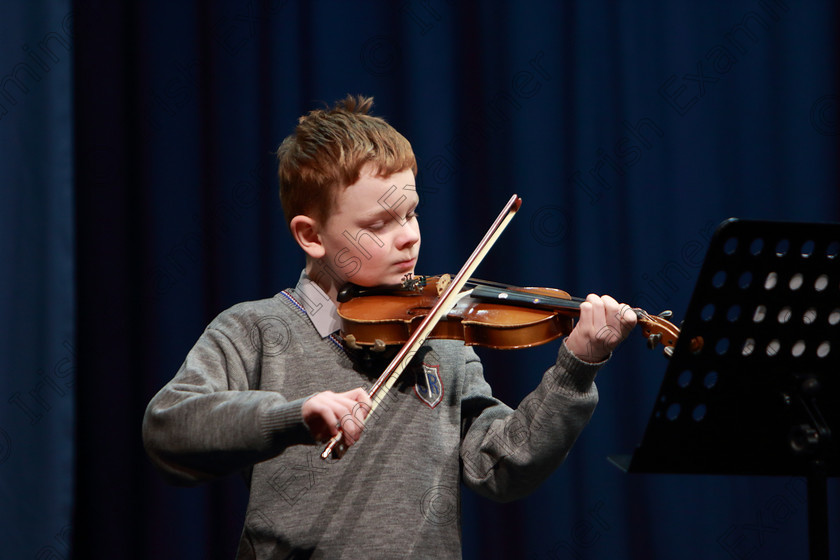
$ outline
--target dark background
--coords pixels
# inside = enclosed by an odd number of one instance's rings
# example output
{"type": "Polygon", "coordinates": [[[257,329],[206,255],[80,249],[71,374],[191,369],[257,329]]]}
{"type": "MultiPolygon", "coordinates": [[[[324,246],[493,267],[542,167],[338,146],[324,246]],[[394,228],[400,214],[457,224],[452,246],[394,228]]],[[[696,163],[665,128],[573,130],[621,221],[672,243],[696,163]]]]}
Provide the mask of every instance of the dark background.
{"type": "MultiPolygon", "coordinates": [[[[671,307],[679,321],[688,304],[710,234],[727,217],[798,221],[840,221],[838,190],[838,5],[811,0],[486,2],[297,2],[289,0],[216,0],[211,2],[14,0],[0,6],[0,252],[3,264],[0,353],[0,555],[4,558],[232,558],[247,497],[241,480],[229,479],[190,489],[167,486],[145,457],[139,426],[147,400],[172,376],[207,322],[235,302],[268,297],[295,282],[304,260],[286,232],[276,193],[273,151],[303,113],[352,93],[375,96],[375,113],[384,116],[411,141],[418,157],[423,246],[418,272],[456,271],[513,192],[523,197],[524,207],[481,267],[480,276],[517,284],[559,287],[575,295],[606,293],[654,312],[671,307]]],[[[461,508],[465,558],[774,559],[805,558],[809,539],[802,478],[625,474],[607,462],[607,455],[630,452],[641,441],[667,362],[635,333],[597,378],[602,402],[564,466],[528,499],[500,506],[465,491],[461,508]]],[[[513,406],[534,387],[556,351],[556,344],[521,352],[481,352],[495,392],[513,406]]],[[[840,492],[832,479],[828,497],[836,535],[840,492]]]]}

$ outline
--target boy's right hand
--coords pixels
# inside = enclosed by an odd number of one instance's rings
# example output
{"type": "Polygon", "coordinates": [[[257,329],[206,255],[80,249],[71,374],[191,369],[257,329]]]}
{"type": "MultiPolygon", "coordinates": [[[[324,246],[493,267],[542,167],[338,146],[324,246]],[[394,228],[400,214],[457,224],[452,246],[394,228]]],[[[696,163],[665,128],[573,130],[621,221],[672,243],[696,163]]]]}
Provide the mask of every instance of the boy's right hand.
{"type": "Polygon", "coordinates": [[[364,420],[371,408],[371,401],[366,391],[362,387],[342,393],[335,393],[331,391],[325,391],[314,395],[304,402],[302,409],[303,419],[314,439],[319,442],[325,442],[339,433],[339,425],[343,433],[343,443],[347,448],[358,440],[364,427],[364,420]]]}

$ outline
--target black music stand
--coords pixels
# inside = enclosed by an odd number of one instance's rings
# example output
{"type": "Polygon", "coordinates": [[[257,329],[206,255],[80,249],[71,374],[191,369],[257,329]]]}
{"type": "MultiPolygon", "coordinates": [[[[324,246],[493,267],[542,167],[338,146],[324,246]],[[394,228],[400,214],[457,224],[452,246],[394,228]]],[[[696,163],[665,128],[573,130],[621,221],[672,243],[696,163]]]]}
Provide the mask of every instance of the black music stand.
{"type": "Polygon", "coordinates": [[[840,452],[831,435],[840,429],[840,287],[840,224],[823,224],[736,220],[723,221],[713,236],[676,345],[642,441],[631,457],[610,457],[611,461],[630,473],[722,474],[807,476],[811,559],[829,559],[827,477],[840,476],[840,452]],[[688,344],[697,337],[703,337],[702,349],[693,353],[688,344]]]}

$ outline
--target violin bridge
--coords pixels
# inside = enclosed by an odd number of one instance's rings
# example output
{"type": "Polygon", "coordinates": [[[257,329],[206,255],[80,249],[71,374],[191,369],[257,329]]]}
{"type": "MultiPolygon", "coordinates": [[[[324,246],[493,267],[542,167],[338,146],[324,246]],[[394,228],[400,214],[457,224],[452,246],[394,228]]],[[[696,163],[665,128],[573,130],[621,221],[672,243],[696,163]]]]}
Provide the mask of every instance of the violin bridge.
{"type": "Polygon", "coordinates": [[[448,274],[444,274],[440,276],[436,285],[438,296],[440,296],[447,288],[451,283],[451,276],[448,274]]]}

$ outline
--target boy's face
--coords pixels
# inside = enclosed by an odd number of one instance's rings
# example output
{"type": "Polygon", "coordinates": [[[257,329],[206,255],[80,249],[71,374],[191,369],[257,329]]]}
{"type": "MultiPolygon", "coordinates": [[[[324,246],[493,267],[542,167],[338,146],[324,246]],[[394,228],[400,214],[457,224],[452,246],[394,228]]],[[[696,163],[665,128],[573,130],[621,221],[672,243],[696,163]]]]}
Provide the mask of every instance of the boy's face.
{"type": "Polygon", "coordinates": [[[385,177],[377,177],[371,174],[369,167],[365,167],[356,183],[344,189],[338,194],[333,210],[318,234],[325,251],[323,264],[331,268],[331,276],[366,287],[399,284],[406,274],[413,274],[420,247],[420,231],[415,211],[419,201],[415,186],[415,177],[410,169],[385,177]]]}

